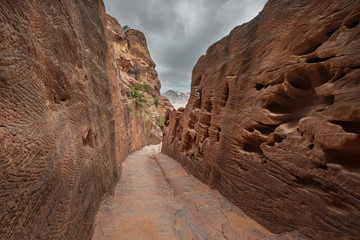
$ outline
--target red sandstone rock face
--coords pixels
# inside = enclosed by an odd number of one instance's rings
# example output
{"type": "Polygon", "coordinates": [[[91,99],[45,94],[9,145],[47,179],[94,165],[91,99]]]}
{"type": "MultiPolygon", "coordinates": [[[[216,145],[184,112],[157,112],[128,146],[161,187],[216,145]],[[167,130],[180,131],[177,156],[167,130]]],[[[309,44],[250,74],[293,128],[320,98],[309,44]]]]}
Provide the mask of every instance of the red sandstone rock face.
{"type": "Polygon", "coordinates": [[[168,98],[163,95],[161,95],[158,101],[158,112],[160,116],[165,116],[165,115],[168,109],[169,110],[171,111],[174,110],[174,108],[172,104],[170,102],[168,98]]]}
{"type": "Polygon", "coordinates": [[[159,119],[159,115],[153,99],[160,97],[160,82],[155,68],[155,64],[152,59],[148,50],[145,35],[137,30],[131,29],[125,33],[119,23],[112,17],[107,15],[108,42],[111,47],[114,60],[114,64],[116,67],[113,79],[119,85],[119,89],[113,92],[121,91],[123,100],[121,106],[125,107],[125,114],[127,118],[126,122],[128,122],[127,129],[123,129],[118,133],[123,135],[124,131],[127,132],[127,142],[130,138],[130,151],[138,150],[146,145],[153,144],[157,144],[161,142],[162,132],[158,125],[159,119]],[[143,93],[144,97],[147,101],[144,107],[138,108],[135,103],[130,101],[130,97],[128,92],[136,83],[146,84],[150,87],[143,93]]]}
{"type": "Polygon", "coordinates": [[[208,184],[218,189],[247,213],[272,231],[279,233],[296,229],[315,239],[357,239],[360,234],[360,136],[360,69],[360,3],[356,1],[309,1],[269,1],[260,15],[250,22],[234,29],[229,35],[210,47],[205,55],[200,58],[193,71],[190,100],[184,112],[167,112],[166,125],[162,151],[180,161],[193,174],[208,184]]]}
{"type": "MultiPolygon", "coordinates": [[[[131,110],[126,93],[126,86],[121,77],[119,69],[129,72],[140,69],[129,64],[134,59],[116,58],[112,37],[117,37],[118,49],[127,48],[130,41],[138,50],[136,62],[144,62],[141,69],[147,69],[146,64],[156,66],[147,56],[139,54],[149,51],[140,48],[140,42],[145,48],[143,35],[135,33],[129,42],[123,32],[118,35],[111,35],[102,1],[93,0],[89,2],[64,0],[60,2],[39,3],[44,1],[2,1],[0,8],[0,176],[0,239],[91,239],[94,216],[105,193],[111,194],[121,172],[121,163],[131,151],[152,142],[159,142],[159,136],[153,137],[152,119],[139,117],[131,110]]],[[[149,80],[149,85],[153,86],[149,94],[159,94],[160,85],[157,77],[149,80]]],[[[148,71],[150,76],[157,75],[154,69],[148,71]]],[[[155,133],[161,136],[160,132],[155,129],[155,133]]],[[[145,73],[138,70],[140,75],[145,73]]]]}
{"type": "Polygon", "coordinates": [[[120,175],[115,163],[121,154],[128,154],[115,151],[115,128],[110,86],[110,81],[106,72],[109,54],[104,35],[105,12],[102,2],[93,0],[91,4],[71,1],[47,1],[2,1],[0,7],[0,46],[1,50],[0,67],[0,204],[0,239],[89,239],[91,235],[92,222],[102,197],[107,192],[111,192],[120,175]]]}

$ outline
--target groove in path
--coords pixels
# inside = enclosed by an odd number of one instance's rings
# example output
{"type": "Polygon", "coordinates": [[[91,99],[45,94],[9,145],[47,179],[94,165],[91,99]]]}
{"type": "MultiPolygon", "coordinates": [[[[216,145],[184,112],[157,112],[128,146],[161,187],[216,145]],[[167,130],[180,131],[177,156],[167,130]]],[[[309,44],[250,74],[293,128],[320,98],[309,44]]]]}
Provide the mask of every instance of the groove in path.
{"type": "Polygon", "coordinates": [[[186,172],[179,163],[160,152],[160,145],[148,146],[130,155],[123,164],[123,172],[120,180],[116,186],[114,195],[104,200],[98,212],[95,223],[94,240],[107,240],[164,239],[168,240],[173,239],[267,239],[272,234],[257,223],[246,216],[241,210],[230,203],[215,190],[211,189],[186,172]]]}

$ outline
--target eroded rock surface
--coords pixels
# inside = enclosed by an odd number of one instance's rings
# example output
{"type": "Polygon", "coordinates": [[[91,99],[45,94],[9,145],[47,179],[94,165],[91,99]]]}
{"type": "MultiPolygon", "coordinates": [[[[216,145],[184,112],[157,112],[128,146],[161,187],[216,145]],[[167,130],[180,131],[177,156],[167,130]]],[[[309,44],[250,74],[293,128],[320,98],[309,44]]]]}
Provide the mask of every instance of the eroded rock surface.
{"type": "MultiPolygon", "coordinates": [[[[137,150],[146,145],[160,143],[162,136],[162,132],[159,125],[159,120],[160,116],[155,101],[158,101],[160,97],[160,82],[155,67],[156,66],[150,55],[147,45],[146,39],[143,33],[134,29],[130,29],[125,34],[119,23],[111,16],[107,14],[108,43],[111,47],[116,70],[114,82],[120,85],[121,98],[123,99],[122,105],[126,105],[126,115],[128,116],[127,137],[130,138],[131,146],[131,151],[137,150]],[[146,101],[142,106],[137,105],[131,98],[131,90],[136,84],[145,84],[149,87],[143,90],[138,90],[143,96],[146,101]]],[[[117,133],[124,135],[121,131],[117,133]]]]}
{"type": "Polygon", "coordinates": [[[126,93],[127,86],[119,71],[119,65],[139,71],[140,76],[146,74],[149,86],[148,98],[159,95],[159,84],[153,62],[149,57],[144,36],[140,33],[132,30],[122,43],[115,46],[121,49],[130,48],[139,66],[135,68],[124,60],[116,58],[112,37],[102,1],[1,1],[0,9],[0,239],[90,239],[92,234],[92,226],[95,214],[105,193],[111,193],[121,173],[121,163],[131,151],[150,143],[158,142],[161,134],[158,126],[152,133],[156,118],[138,116],[138,112],[133,110],[126,93]]]}
{"type": "Polygon", "coordinates": [[[160,116],[165,116],[165,115],[168,109],[169,110],[171,111],[174,110],[174,107],[166,96],[162,95],[161,95],[158,101],[158,112],[160,116]]]}
{"type": "Polygon", "coordinates": [[[315,239],[357,239],[360,234],[360,84],[359,80],[360,74],[360,1],[278,1],[270,0],[260,14],[253,21],[237,27],[227,36],[210,47],[204,56],[200,57],[193,71],[190,100],[185,110],[167,112],[162,152],[177,159],[194,175],[211,186],[216,188],[247,213],[270,230],[279,233],[296,229],[315,239]]]}

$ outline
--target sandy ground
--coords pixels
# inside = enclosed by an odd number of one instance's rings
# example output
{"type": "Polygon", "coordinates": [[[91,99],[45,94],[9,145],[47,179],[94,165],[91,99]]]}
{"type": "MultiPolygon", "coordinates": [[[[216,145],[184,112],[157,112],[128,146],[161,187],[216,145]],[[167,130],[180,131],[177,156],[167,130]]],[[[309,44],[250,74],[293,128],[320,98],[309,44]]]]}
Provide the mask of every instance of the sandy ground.
{"type": "Polygon", "coordinates": [[[288,239],[287,237],[273,238],[275,236],[260,225],[246,216],[241,210],[230,203],[215,190],[210,189],[184,170],[179,163],[160,152],[160,145],[148,146],[130,155],[124,163],[122,176],[116,187],[114,196],[104,200],[97,215],[93,240],[115,240],[172,239],[248,239],[288,239]]]}

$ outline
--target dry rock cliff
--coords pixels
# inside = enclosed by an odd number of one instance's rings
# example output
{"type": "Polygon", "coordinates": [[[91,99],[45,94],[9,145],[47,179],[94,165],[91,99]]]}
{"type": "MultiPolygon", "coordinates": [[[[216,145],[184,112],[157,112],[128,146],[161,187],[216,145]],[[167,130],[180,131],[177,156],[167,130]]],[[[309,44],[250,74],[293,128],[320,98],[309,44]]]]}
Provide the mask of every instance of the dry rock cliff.
{"type": "MultiPolygon", "coordinates": [[[[146,145],[153,144],[157,144],[161,142],[162,134],[159,124],[159,120],[160,116],[158,110],[158,102],[161,97],[160,92],[160,82],[155,67],[155,63],[151,58],[147,46],[146,38],[143,33],[134,29],[130,29],[125,34],[119,23],[111,16],[107,14],[107,20],[108,42],[112,52],[115,70],[114,84],[119,84],[119,90],[114,90],[114,92],[121,92],[122,103],[118,106],[126,106],[125,116],[128,118],[125,122],[127,123],[127,136],[130,140],[130,151],[137,150],[146,145]],[[136,92],[143,95],[145,102],[140,105],[136,101],[132,101],[134,96],[132,95],[136,85],[145,85],[147,89],[138,89],[136,92]]],[[[116,134],[124,135],[123,130],[116,134]]]]}
{"type": "Polygon", "coordinates": [[[247,213],[270,230],[277,233],[298,230],[312,239],[357,239],[360,235],[360,46],[360,2],[347,0],[333,1],[300,1],[270,0],[260,14],[250,22],[234,28],[229,35],[212,45],[198,61],[193,70],[190,99],[186,109],[168,111],[166,117],[162,152],[177,159],[193,174],[226,196],[247,213]]]}
{"type": "Polygon", "coordinates": [[[91,239],[94,216],[105,193],[111,194],[121,172],[121,163],[130,152],[147,144],[160,142],[161,133],[156,125],[157,112],[153,117],[150,108],[155,108],[150,100],[159,95],[160,84],[146,45],[146,41],[142,33],[132,30],[125,36],[123,32],[112,29],[115,21],[107,16],[101,0],[81,1],[19,1],[5,0],[0,3],[0,239],[91,239]],[[132,83],[122,76],[122,67],[127,60],[122,61],[127,55],[130,59],[129,68],[133,69],[137,81],[145,81],[149,86],[144,94],[148,100],[143,111],[136,111],[126,91],[132,83]]]}

